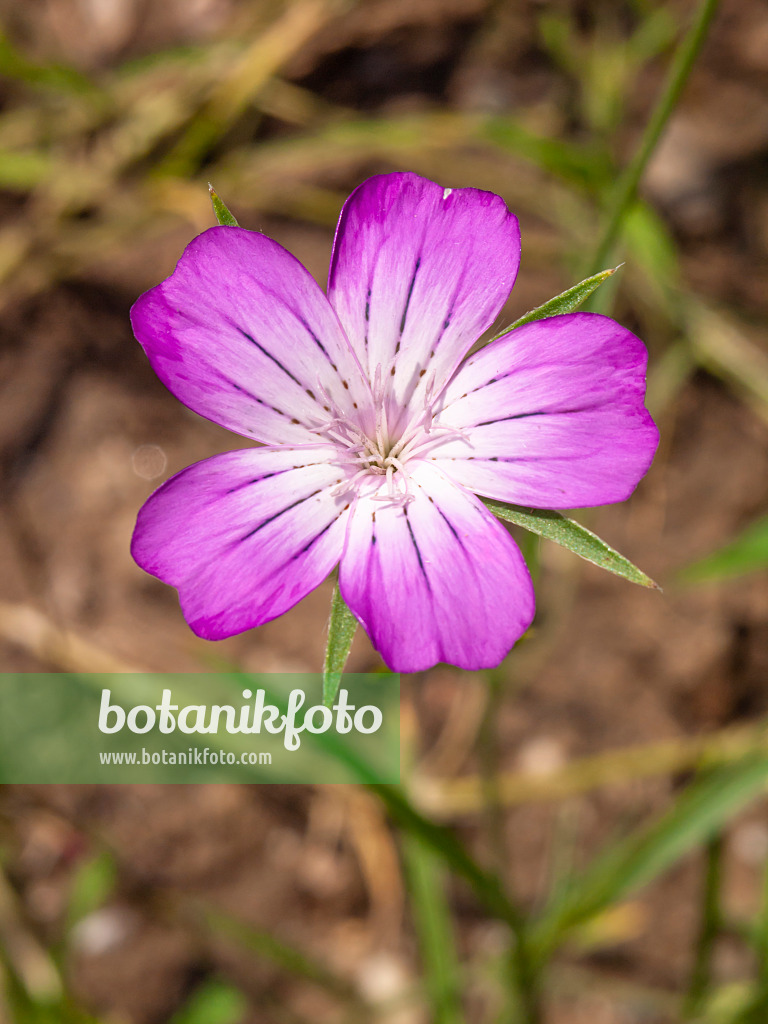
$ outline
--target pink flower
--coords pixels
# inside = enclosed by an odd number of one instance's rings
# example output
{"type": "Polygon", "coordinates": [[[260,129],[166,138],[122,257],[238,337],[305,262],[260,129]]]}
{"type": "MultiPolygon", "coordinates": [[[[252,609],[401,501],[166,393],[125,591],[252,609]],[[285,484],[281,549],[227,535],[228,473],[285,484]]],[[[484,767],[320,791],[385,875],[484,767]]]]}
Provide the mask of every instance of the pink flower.
{"type": "Polygon", "coordinates": [[[604,316],[579,313],[530,322],[461,360],[499,314],[516,278],[520,255],[519,224],[497,195],[472,189],[445,189],[412,173],[371,177],[347,199],[337,229],[326,297],[304,267],[280,245],[263,235],[232,227],[213,227],[191,242],[170,278],[140,297],[132,311],[133,328],[159,378],[188,408],[264,446],[229,452],[191,466],[162,485],[140,510],[131,548],[140,567],[178,589],[184,616],[198,636],[220,640],[282,615],[322,582],[338,564],[341,594],[393,671],[417,671],[443,661],[471,670],[497,665],[533,620],[534,595],[527,567],[512,537],[475,494],[524,506],[560,509],[626,500],[648,468],[657,446],[657,431],[644,406],[646,351],[639,338],[604,316]]]}

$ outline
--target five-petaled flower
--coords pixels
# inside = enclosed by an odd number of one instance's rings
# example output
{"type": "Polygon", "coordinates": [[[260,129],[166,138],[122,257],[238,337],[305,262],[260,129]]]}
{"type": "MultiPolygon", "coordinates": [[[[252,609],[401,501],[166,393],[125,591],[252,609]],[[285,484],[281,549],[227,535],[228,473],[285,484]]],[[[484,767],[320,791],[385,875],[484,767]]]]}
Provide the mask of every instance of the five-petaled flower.
{"type": "Polygon", "coordinates": [[[139,566],[178,589],[184,616],[198,636],[221,639],[267,622],[287,611],[339,566],[340,593],[392,670],[414,672],[444,661],[472,670],[497,665],[533,620],[535,598],[526,565],[510,534],[475,495],[536,508],[558,509],[607,504],[627,498],[648,469],[657,445],[657,430],[644,406],[646,351],[640,339],[607,317],[579,312],[527,323],[462,360],[499,313],[515,281],[520,257],[519,225],[499,196],[478,190],[443,188],[411,173],[369,178],[347,199],[337,227],[326,297],[305,268],[281,246],[262,234],[233,227],[212,227],[191,242],[171,277],[139,298],[131,313],[135,332],[161,381],[190,409],[264,446],[224,453],[190,467],[160,486],[140,511],[131,549],[139,566]]]}

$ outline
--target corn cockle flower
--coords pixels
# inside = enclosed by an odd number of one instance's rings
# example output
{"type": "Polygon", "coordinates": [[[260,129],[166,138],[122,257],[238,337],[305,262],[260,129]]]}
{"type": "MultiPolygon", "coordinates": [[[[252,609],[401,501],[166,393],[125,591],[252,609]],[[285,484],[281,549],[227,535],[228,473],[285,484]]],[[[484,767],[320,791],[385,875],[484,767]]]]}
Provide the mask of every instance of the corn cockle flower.
{"type": "Polygon", "coordinates": [[[267,622],[287,611],[339,566],[340,593],[392,670],[413,672],[443,661],[471,670],[497,665],[533,620],[535,594],[517,544],[476,495],[535,508],[561,509],[618,502],[628,497],[651,464],[658,433],[644,406],[646,352],[641,340],[605,316],[577,313],[531,322],[499,338],[465,360],[468,351],[498,315],[515,281],[520,257],[519,225],[499,196],[477,190],[444,188],[411,173],[369,178],[346,201],[337,227],[326,297],[301,263],[269,237],[235,227],[212,227],[191,242],[171,277],[139,298],[131,314],[135,332],[161,381],[190,409],[262,445],[215,456],[177,474],[152,495],[140,511],[131,549],[139,566],[178,589],[184,616],[197,635],[217,640],[267,622]]]}

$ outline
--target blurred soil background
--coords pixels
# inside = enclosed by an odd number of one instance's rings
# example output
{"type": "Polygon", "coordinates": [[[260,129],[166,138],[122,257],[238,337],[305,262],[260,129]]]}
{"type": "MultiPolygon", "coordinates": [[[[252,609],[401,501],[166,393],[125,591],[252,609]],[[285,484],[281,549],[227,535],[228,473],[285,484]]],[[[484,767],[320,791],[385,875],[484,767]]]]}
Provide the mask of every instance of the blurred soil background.
{"type": "MultiPolygon", "coordinates": [[[[246,2],[242,0],[0,0],[0,474],[0,654],[3,670],[205,670],[220,657],[251,671],[320,670],[331,593],[327,583],[281,620],[216,646],[194,638],[179,613],[175,592],[142,573],[130,559],[129,540],[138,507],[160,482],[192,462],[240,444],[238,439],[186,410],[157,382],[130,330],[127,313],[136,296],[169,274],[188,239],[214,222],[205,185],[210,179],[243,225],[276,237],[324,282],[336,216],[347,193],[371,173],[410,169],[450,186],[474,186],[500,193],[522,222],[523,263],[503,324],[583,277],[600,235],[606,197],[641,136],[678,40],[695,11],[690,2],[425,0],[246,2]]],[[[604,843],[665,809],[705,752],[727,758],[768,712],[768,582],[765,571],[693,587],[679,585],[677,570],[725,544],[768,510],[768,11],[764,0],[722,0],[703,51],[625,222],[613,264],[624,260],[612,314],[643,337],[650,350],[649,403],[663,435],[655,465],[629,503],[576,516],[661,582],[664,594],[630,586],[546,542],[539,548],[538,616],[532,632],[492,680],[443,668],[403,681],[404,779],[416,807],[458,832],[484,864],[496,861],[528,910],[542,905],[565,854],[580,866],[604,843]],[[488,805],[503,829],[494,843],[488,805]]],[[[7,786],[0,795],[2,1019],[120,1024],[365,1021],[416,1024],[436,1019],[398,837],[373,794],[353,787],[80,786],[7,786]]],[[[759,802],[732,818],[719,843],[723,926],[709,956],[708,1001],[697,1017],[684,1009],[699,949],[705,855],[694,850],[653,882],[575,931],[554,964],[544,994],[546,1024],[668,1024],[685,1019],[731,1021],[760,968],[742,931],[759,910],[768,844],[767,804],[759,802]]],[[[434,863],[430,869],[447,890],[463,988],[462,1020],[512,1020],[505,1009],[505,930],[434,863]]],[[[350,667],[366,671],[380,664],[364,636],[357,636],[350,667]]]]}

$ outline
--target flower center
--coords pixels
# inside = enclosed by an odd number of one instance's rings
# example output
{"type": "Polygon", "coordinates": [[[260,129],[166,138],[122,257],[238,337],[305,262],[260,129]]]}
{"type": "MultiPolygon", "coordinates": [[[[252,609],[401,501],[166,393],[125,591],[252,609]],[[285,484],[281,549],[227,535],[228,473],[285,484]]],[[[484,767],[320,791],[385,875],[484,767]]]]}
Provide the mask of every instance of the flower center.
{"type": "Polygon", "coordinates": [[[360,425],[344,414],[325,393],[324,397],[333,412],[328,422],[317,428],[317,432],[334,443],[339,451],[338,464],[347,470],[349,475],[336,489],[335,493],[341,494],[360,485],[366,477],[386,477],[386,493],[379,494],[373,499],[403,505],[413,500],[408,464],[447,440],[459,438],[468,440],[463,432],[455,428],[443,427],[433,423],[435,399],[431,398],[431,388],[426,388],[422,402],[405,425],[393,435],[388,424],[387,409],[387,397],[383,383],[382,367],[378,365],[372,386],[375,426],[372,431],[364,432],[360,425]]]}

